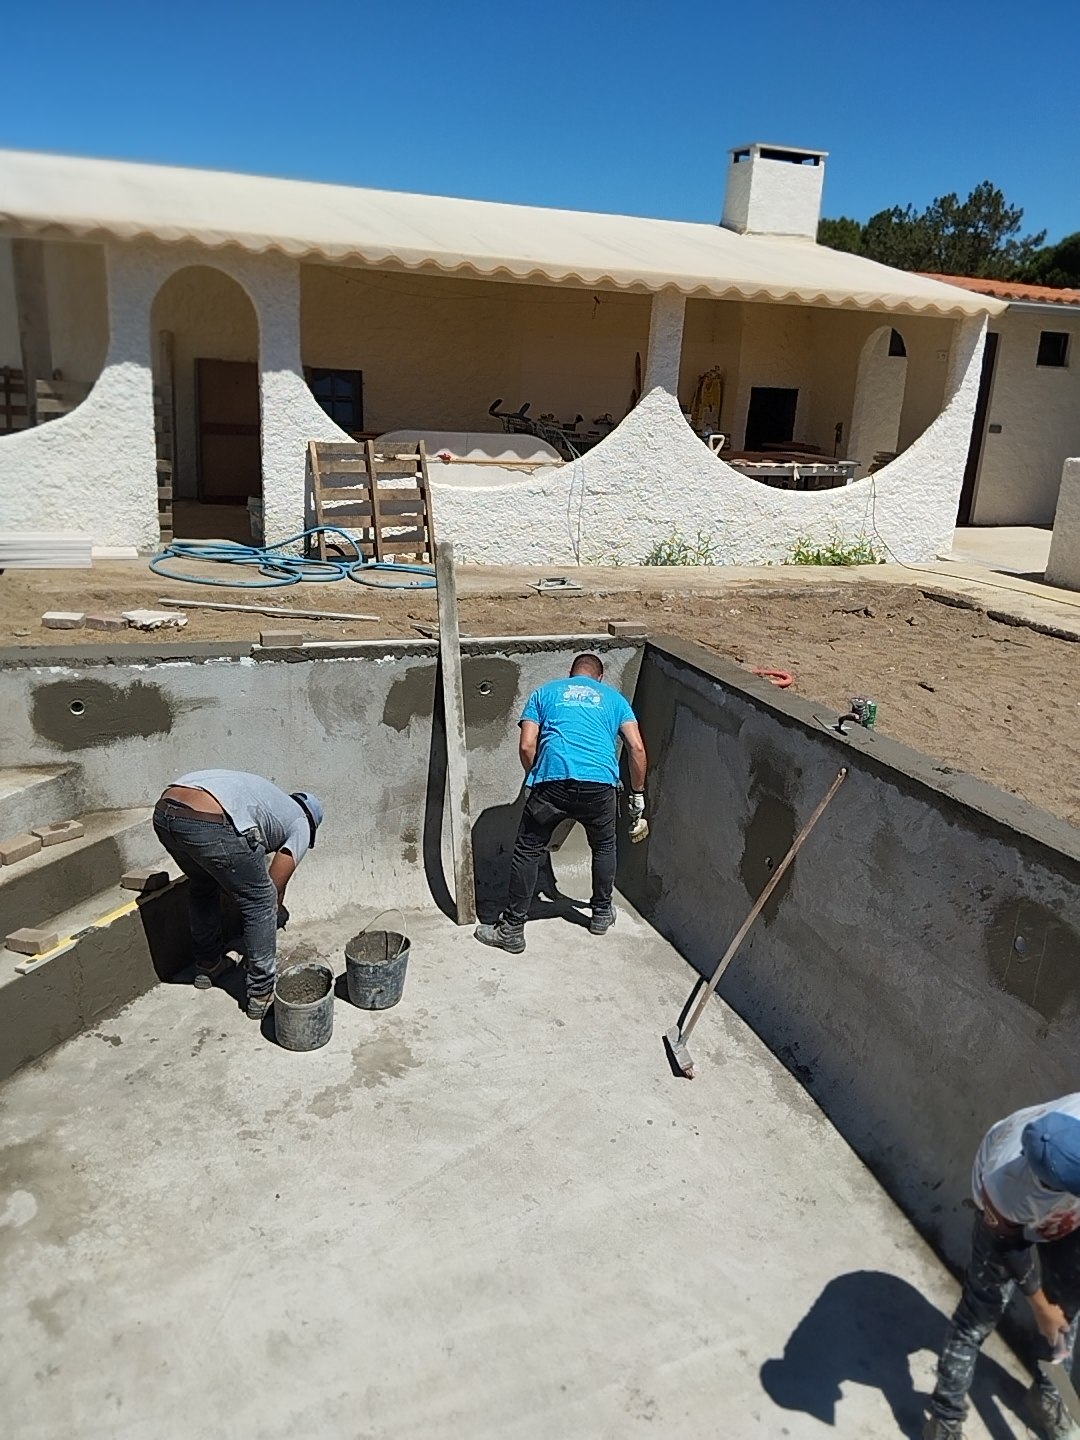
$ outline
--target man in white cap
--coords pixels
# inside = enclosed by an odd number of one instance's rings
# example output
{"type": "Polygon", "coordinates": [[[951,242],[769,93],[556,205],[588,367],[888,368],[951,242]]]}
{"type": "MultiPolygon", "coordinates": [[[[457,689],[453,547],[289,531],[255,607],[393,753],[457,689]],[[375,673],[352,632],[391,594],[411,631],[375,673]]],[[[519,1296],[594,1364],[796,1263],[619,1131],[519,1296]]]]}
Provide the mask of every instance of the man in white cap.
{"type": "MultiPolygon", "coordinates": [[[[1077,1243],[1080,1239],[1080,1092],[1042,1105],[1019,1110],[991,1127],[976,1154],[972,1178],[973,1195],[978,1212],[961,1300],[946,1335],[922,1440],[962,1440],[962,1428],[979,1348],[1000,1321],[1016,1288],[1028,1299],[1043,1343],[1042,1359],[1059,1361],[1071,1368],[1077,1329],[1076,1289],[1077,1243]]],[[[1047,1440],[1063,1440],[1077,1433],[1053,1384],[1040,1371],[1026,1398],[1031,1421],[1047,1440]]]]}
{"type": "Polygon", "coordinates": [[[289,794],[261,776],[226,769],[187,773],[164,791],[155,808],[153,824],[160,843],[189,878],[189,910],[196,969],[195,988],[208,989],[230,963],[222,947],[221,894],[234,899],[241,914],[247,974],[247,1016],[261,1020],[272,1004],[276,970],[276,931],[288,918],[283,903],[288,881],[314,841],[324,813],[317,797],[303,790],[289,794]]]}

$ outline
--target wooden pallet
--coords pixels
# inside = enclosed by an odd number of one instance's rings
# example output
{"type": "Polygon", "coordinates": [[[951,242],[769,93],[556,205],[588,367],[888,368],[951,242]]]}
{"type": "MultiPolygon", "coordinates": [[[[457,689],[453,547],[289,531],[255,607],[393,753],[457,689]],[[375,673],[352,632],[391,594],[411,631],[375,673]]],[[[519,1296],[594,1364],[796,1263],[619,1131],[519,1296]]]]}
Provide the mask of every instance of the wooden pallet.
{"type": "Polygon", "coordinates": [[[153,391],[154,405],[157,486],[157,503],[161,544],[166,547],[174,538],[173,508],[175,473],[175,404],[173,362],[174,344],[172,332],[160,331],[158,338],[158,367],[153,391]]]}
{"type": "MultiPolygon", "coordinates": [[[[388,561],[409,557],[424,562],[434,563],[435,543],[424,441],[413,444],[366,440],[362,443],[309,441],[308,474],[315,526],[338,526],[354,537],[366,560],[388,561]]],[[[319,534],[315,548],[319,558],[327,559],[327,536],[319,534]]]]}
{"type": "Polygon", "coordinates": [[[70,413],[86,398],[92,388],[89,384],[58,379],[48,381],[38,380],[35,387],[36,397],[33,414],[29,406],[24,371],[9,367],[0,367],[0,434],[17,432],[70,413]]]}

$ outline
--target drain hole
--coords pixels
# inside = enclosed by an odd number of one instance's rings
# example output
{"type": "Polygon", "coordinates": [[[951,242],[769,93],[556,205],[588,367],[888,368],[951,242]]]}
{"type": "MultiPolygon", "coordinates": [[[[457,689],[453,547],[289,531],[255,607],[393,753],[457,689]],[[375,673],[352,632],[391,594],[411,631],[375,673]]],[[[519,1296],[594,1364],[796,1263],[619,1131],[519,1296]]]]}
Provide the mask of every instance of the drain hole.
{"type": "Polygon", "coordinates": [[[478,684],[477,689],[479,694],[486,696],[492,693],[493,687],[491,683],[487,681],[483,681],[478,684]]]}
{"type": "Polygon", "coordinates": [[[85,704],[80,700],[74,700],[70,703],[69,710],[72,715],[78,717],[82,716],[85,712],[85,704]]]}

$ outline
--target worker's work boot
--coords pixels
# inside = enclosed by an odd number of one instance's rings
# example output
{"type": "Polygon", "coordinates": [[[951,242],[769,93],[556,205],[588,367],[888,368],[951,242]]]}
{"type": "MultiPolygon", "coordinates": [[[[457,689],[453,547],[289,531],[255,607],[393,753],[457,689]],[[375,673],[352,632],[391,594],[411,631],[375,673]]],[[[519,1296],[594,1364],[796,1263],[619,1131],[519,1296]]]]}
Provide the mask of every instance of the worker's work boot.
{"type": "Polygon", "coordinates": [[[193,983],[195,988],[203,990],[211,988],[214,981],[220,977],[231,965],[231,959],[226,954],[212,968],[206,969],[197,966],[193,983]]]}
{"type": "Polygon", "coordinates": [[[260,994],[249,994],[246,1007],[246,1014],[248,1018],[255,1020],[262,1020],[273,1005],[274,999],[273,990],[260,994]]]}
{"type": "Polygon", "coordinates": [[[478,924],[474,932],[475,938],[486,945],[501,949],[512,954],[521,954],[526,948],[523,924],[511,921],[501,916],[495,924],[478,924]]]}
{"type": "Polygon", "coordinates": [[[921,1440],[963,1440],[962,1422],[950,1420],[945,1420],[935,1416],[931,1416],[926,1420],[922,1433],[921,1440]]]}
{"type": "Polygon", "coordinates": [[[1030,1422],[1044,1440],[1074,1440],[1078,1432],[1068,1414],[1061,1398],[1055,1390],[1046,1389],[1034,1384],[1025,1395],[1025,1406],[1030,1422]]]}
{"type": "Polygon", "coordinates": [[[613,904],[605,907],[593,907],[589,924],[590,935],[599,936],[603,935],[615,924],[616,912],[613,904]]]}

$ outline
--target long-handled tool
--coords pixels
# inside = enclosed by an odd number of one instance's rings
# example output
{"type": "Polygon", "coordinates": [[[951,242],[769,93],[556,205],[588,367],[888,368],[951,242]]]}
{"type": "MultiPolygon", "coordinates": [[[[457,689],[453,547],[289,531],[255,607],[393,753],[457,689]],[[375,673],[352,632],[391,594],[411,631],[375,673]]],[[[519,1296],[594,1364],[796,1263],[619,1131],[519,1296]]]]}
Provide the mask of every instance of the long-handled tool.
{"type": "Polygon", "coordinates": [[[1080,1401],[1070,1375],[1070,1362],[1056,1357],[1053,1361],[1039,1360],[1038,1364],[1041,1374],[1053,1385],[1073,1422],[1080,1425],[1080,1401]]]}
{"type": "Polygon", "coordinates": [[[672,1062],[686,1078],[694,1078],[694,1063],[686,1045],[706,1005],[749,930],[843,782],[848,772],[846,768],[842,768],[826,793],[793,842],[789,850],[768,881],[721,959],[687,1019],[682,1025],[676,1024],[663,1037],[672,1062]]]}

